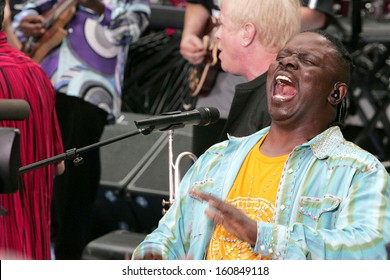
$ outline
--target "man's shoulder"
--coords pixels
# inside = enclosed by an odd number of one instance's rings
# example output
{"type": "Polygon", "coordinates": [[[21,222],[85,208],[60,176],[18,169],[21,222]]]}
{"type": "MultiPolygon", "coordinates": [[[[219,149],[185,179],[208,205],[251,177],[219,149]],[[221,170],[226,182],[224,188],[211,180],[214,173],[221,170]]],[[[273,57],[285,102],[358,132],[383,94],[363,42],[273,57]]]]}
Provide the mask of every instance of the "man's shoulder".
{"type": "Polygon", "coordinates": [[[375,155],[354,143],[345,139],[337,145],[331,152],[330,157],[331,158],[343,165],[349,164],[351,168],[353,167],[361,170],[368,171],[368,170],[373,171],[381,169],[385,169],[385,168],[378,158],[375,155]]]}

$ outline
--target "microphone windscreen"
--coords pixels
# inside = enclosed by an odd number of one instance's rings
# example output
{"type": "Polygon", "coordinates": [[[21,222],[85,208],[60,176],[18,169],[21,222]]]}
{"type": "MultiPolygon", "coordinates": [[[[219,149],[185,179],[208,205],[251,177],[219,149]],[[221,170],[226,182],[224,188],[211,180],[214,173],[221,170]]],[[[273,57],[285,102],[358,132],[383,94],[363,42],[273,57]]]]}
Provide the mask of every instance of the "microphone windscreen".
{"type": "Polygon", "coordinates": [[[24,100],[22,99],[0,99],[0,120],[24,120],[29,116],[30,112],[30,107],[28,103],[24,100]]]}
{"type": "Polygon", "coordinates": [[[206,126],[214,123],[218,121],[220,117],[220,113],[218,109],[213,107],[201,107],[196,109],[200,114],[201,120],[198,125],[202,126],[206,126]]]}

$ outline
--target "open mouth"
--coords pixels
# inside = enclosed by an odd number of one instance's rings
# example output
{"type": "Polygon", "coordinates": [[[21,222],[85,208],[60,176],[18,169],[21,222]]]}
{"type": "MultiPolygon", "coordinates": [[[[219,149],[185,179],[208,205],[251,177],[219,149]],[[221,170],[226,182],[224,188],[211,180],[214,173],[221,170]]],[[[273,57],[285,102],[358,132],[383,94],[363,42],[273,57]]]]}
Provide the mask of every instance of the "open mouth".
{"type": "Polygon", "coordinates": [[[292,99],[297,93],[297,90],[294,84],[291,79],[286,76],[282,75],[278,75],[275,80],[276,81],[274,87],[273,98],[282,101],[288,101],[292,99]]]}

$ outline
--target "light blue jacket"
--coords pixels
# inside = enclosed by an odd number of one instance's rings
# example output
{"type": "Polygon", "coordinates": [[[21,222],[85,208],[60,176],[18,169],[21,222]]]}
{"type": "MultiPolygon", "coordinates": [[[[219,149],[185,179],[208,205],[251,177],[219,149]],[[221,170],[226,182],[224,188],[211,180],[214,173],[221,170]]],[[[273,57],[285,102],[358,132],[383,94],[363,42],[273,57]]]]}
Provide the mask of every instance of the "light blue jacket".
{"type": "MultiPolygon", "coordinates": [[[[381,163],[372,155],[344,139],[339,127],[332,127],[308,142],[295,148],[289,156],[282,173],[273,223],[258,222],[258,240],[253,249],[257,253],[267,255],[274,259],[386,259],[385,243],[390,241],[390,196],[389,175],[381,163]]],[[[192,187],[225,200],[243,161],[251,149],[270,128],[266,128],[250,136],[231,139],[213,146],[195,163],[183,178],[175,201],[167,213],[160,222],[158,228],[143,241],[134,252],[133,257],[141,256],[148,251],[158,252],[166,259],[179,259],[187,256],[197,259],[204,259],[215,226],[203,213],[208,207],[207,202],[201,202],[188,194],[192,187]]]]}

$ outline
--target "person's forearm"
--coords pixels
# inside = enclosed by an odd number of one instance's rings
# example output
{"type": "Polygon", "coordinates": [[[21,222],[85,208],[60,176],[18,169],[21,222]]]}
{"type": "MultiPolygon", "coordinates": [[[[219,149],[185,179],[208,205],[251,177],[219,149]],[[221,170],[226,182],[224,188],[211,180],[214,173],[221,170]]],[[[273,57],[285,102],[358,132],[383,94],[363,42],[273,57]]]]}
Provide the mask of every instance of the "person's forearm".
{"type": "Polygon", "coordinates": [[[193,34],[198,36],[200,37],[202,36],[207,22],[210,16],[210,14],[208,10],[203,6],[201,4],[197,4],[187,3],[186,7],[183,32],[183,35],[189,34],[193,34]]]}
{"type": "Polygon", "coordinates": [[[4,16],[2,25],[3,29],[7,35],[7,39],[9,43],[13,46],[18,49],[21,49],[21,43],[15,35],[13,31],[11,17],[11,10],[9,4],[9,0],[7,0],[4,9],[4,16]]]}
{"type": "Polygon", "coordinates": [[[4,26],[4,31],[5,31],[7,35],[7,39],[10,44],[16,48],[20,50],[22,46],[21,42],[18,39],[15,35],[12,29],[12,27],[11,25],[8,25],[4,26]]]}
{"type": "Polygon", "coordinates": [[[324,27],[326,23],[327,18],[326,14],[310,9],[306,7],[302,7],[301,10],[301,30],[303,31],[315,29],[319,29],[324,27]]]}

